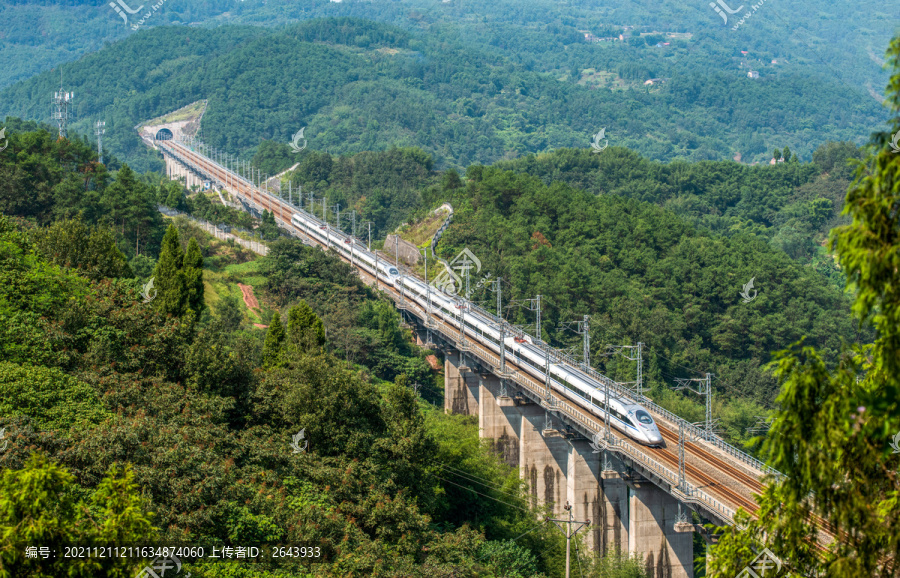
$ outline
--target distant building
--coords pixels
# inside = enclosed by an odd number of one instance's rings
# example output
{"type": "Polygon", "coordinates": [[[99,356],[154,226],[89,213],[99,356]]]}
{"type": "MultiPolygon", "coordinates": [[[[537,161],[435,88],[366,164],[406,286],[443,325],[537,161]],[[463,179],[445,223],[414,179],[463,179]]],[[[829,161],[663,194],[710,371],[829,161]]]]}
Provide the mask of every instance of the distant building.
{"type": "Polygon", "coordinates": [[[759,73],[760,72],[751,70],[747,73],[748,78],[755,79],[759,78],[759,73]]]}
{"type": "Polygon", "coordinates": [[[778,63],[777,59],[773,59],[771,62],[771,64],[778,64],[778,63]]]}
{"type": "Polygon", "coordinates": [[[644,83],[645,86],[650,86],[658,84],[662,84],[666,82],[667,79],[661,78],[654,78],[646,81],[644,83]]]}
{"type": "Polygon", "coordinates": [[[594,42],[598,42],[600,39],[592,34],[590,33],[585,33],[584,36],[586,41],[591,43],[594,42]]]}

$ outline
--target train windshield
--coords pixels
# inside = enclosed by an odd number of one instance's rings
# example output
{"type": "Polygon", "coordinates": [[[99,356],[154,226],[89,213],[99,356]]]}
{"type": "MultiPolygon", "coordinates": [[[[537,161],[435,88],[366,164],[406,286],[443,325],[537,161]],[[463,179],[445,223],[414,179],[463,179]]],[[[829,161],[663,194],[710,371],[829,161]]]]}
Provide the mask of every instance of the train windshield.
{"type": "Polygon", "coordinates": [[[651,416],[644,410],[639,410],[634,413],[636,418],[641,424],[649,425],[653,423],[651,416]]]}
{"type": "Polygon", "coordinates": [[[388,270],[389,274],[390,275],[394,276],[399,275],[399,273],[398,269],[392,267],[388,270]]]}

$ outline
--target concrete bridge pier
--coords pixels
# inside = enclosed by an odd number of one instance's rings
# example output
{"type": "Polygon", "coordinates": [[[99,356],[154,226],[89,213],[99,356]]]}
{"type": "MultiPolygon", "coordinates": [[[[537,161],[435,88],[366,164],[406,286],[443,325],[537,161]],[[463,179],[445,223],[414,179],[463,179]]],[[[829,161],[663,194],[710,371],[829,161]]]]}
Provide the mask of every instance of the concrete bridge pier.
{"type": "Polygon", "coordinates": [[[519,467],[520,438],[522,419],[513,399],[508,396],[501,396],[501,384],[500,379],[490,373],[481,373],[479,377],[479,398],[480,402],[479,427],[481,437],[492,440],[493,449],[502,460],[509,465],[519,467]]]}
{"type": "Polygon", "coordinates": [[[600,526],[599,531],[598,550],[604,555],[611,552],[629,552],[629,517],[628,488],[621,473],[625,467],[607,452],[603,452],[607,455],[599,454],[603,460],[600,484],[601,488],[600,513],[598,520],[600,526]]]}
{"type": "MultiPolygon", "coordinates": [[[[520,475],[525,479],[531,493],[533,506],[549,505],[552,515],[560,518],[565,512],[564,508],[568,495],[568,490],[566,478],[568,472],[569,442],[555,430],[546,431],[546,410],[535,404],[518,405],[521,418],[519,453],[520,475]]],[[[559,420],[554,420],[553,427],[559,427],[559,420]]]]}
{"type": "Polygon", "coordinates": [[[638,552],[644,559],[644,566],[648,575],[669,578],[693,578],[693,545],[692,532],[676,526],[678,522],[678,501],[649,481],[643,480],[634,480],[628,484],[629,490],[629,530],[628,535],[629,545],[628,552],[638,552]]]}
{"type": "Polygon", "coordinates": [[[572,513],[575,520],[590,520],[591,524],[586,529],[586,544],[589,551],[598,551],[602,540],[603,520],[602,516],[601,469],[600,454],[594,453],[593,449],[588,441],[583,439],[569,440],[569,450],[567,458],[566,492],[567,500],[572,506],[572,513]]]}
{"type": "Polygon", "coordinates": [[[477,376],[465,362],[465,353],[455,349],[446,351],[445,360],[445,410],[451,413],[475,416],[479,415],[479,385],[477,376]]]}

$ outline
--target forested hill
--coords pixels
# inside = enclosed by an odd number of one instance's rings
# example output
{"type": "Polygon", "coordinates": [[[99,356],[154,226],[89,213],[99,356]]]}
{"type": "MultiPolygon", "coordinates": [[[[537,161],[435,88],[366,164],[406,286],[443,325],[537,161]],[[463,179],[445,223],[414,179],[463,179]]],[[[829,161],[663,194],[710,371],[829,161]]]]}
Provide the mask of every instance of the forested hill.
{"type": "Polygon", "coordinates": [[[813,162],[800,162],[787,146],[772,152],[784,161],[773,165],[749,166],[729,161],[676,162],[663,163],[650,160],[626,149],[610,147],[600,155],[584,150],[564,150],[498,163],[498,167],[539,177],[546,184],[561,181],[598,195],[613,194],[656,204],[673,212],[696,226],[724,235],[747,234],[757,236],[801,263],[810,264],[842,288],[845,278],[824,246],[829,230],[845,221],[841,216],[845,197],[855,170],[852,159],[862,159],[863,152],[852,143],[825,143],[813,152],[813,162]]]}
{"type": "MultiPolygon", "coordinates": [[[[674,377],[702,377],[705,372],[715,373],[715,391],[732,398],[751,398],[764,404],[771,403],[777,392],[775,380],[760,369],[773,351],[784,348],[804,336],[833,359],[840,350],[842,340],[852,342],[858,340],[847,297],[814,270],[799,265],[758,239],[744,234],[722,237],[699,231],[669,211],[638,200],[611,195],[594,195],[558,182],[547,186],[537,178],[491,167],[470,167],[468,184],[453,195],[454,222],[441,239],[441,255],[449,259],[465,246],[480,258],[484,269],[503,279],[505,304],[542,294],[542,327],[545,340],[579,347],[580,337],[565,326],[585,314],[591,315],[593,363],[619,381],[634,381],[634,364],[617,357],[605,357],[607,345],[646,344],[644,378],[659,391],[673,384],[674,377]],[[757,297],[745,304],[739,292],[752,277],[757,297]]],[[[533,323],[535,317],[523,307],[510,307],[507,315],[517,323],[533,323]]],[[[486,291],[477,298],[491,302],[493,295],[486,291]]]]}
{"type": "MultiPolygon", "coordinates": [[[[859,141],[883,122],[885,114],[874,100],[861,98],[858,91],[798,67],[754,82],[732,66],[712,71],[683,70],[660,89],[644,87],[641,74],[629,80],[629,87],[614,90],[571,82],[557,74],[539,73],[494,52],[490,55],[428,32],[412,32],[361,20],[335,19],[310,21],[280,30],[223,26],[214,30],[166,27],[143,30],[63,68],[65,88],[76,93],[76,117],[70,128],[89,135],[96,118],[107,121],[106,148],[140,170],[161,167],[133,132],[136,124],[204,98],[210,103],[202,126],[206,143],[248,158],[263,138],[288,143],[291,135],[305,125],[310,150],[346,153],[415,145],[432,154],[438,166],[467,166],[563,147],[587,147],[592,135],[604,127],[612,145],[628,147],[654,159],[727,159],[740,152],[745,160],[766,160],[772,148],[786,146],[806,157],[823,140],[859,141]]],[[[44,73],[0,92],[0,114],[43,120],[47,109],[47,96],[60,87],[59,70],[44,73]]],[[[616,57],[596,55],[579,65],[612,68],[628,78],[628,67],[643,59],[646,45],[625,47],[616,57]]],[[[672,48],[684,57],[690,46],[677,40],[672,48]]]]}

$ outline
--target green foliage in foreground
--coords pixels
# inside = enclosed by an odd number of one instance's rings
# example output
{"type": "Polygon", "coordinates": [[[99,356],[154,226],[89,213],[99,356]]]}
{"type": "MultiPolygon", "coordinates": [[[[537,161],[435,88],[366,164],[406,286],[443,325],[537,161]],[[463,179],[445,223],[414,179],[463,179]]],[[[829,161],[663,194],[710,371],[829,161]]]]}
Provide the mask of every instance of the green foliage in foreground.
{"type": "MultiPolygon", "coordinates": [[[[800,342],[779,353],[773,365],[782,387],[779,411],[763,448],[771,464],[788,477],[765,488],[754,521],[745,513],[739,520],[749,527],[744,531],[728,528],[714,550],[712,569],[719,575],[732,575],[741,570],[765,544],[783,561],[791,576],[821,576],[839,578],[848,576],[897,577],[900,557],[900,452],[893,448],[900,425],[900,294],[897,283],[900,254],[898,204],[900,200],[900,157],[889,149],[890,133],[873,135],[872,150],[848,195],[845,212],[853,222],[834,231],[831,239],[856,295],[853,309],[860,322],[874,327],[878,337],[870,346],[845,346],[837,369],[828,366],[823,350],[800,342]],[[837,539],[821,553],[814,546],[823,521],[837,539]]],[[[900,36],[892,42],[890,60],[893,73],[888,91],[891,110],[900,113],[900,36]]],[[[900,128],[896,121],[891,134],[900,128]]]]}
{"type": "Polygon", "coordinates": [[[36,366],[25,366],[3,361],[0,365],[0,415],[5,416],[23,415],[31,417],[35,426],[47,430],[66,430],[76,427],[87,427],[98,424],[111,415],[103,408],[95,389],[56,368],[36,366]]]}
{"type": "MultiPolygon", "coordinates": [[[[78,542],[83,545],[147,543],[157,538],[170,543],[216,545],[312,543],[320,546],[328,560],[317,565],[286,559],[256,564],[190,564],[195,576],[296,578],[317,575],[406,577],[413,576],[559,576],[562,552],[559,532],[535,521],[516,471],[502,464],[478,438],[478,429],[469,418],[445,415],[419,402],[403,372],[393,383],[377,380],[331,353],[333,346],[284,349],[277,368],[262,369],[263,333],[231,330],[217,318],[191,320],[165,315],[141,299],[136,284],[103,279],[91,282],[76,273],[97,270],[89,259],[84,268],[64,270],[43,260],[22,232],[0,216],[0,246],[6,267],[1,271],[20,280],[0,285],[0,321],[5,329],[0,354],[0,425],[7,441],[0,478],[0,567],[7,577],[60,576],[131,578],[137,571],[138,560],[24,560],[25,546],[78,542]],[[302,455],[292,452],[291,438],[304,428],[309,445],[302,455]],[[15,293],[24,281],[32,289],[25,300],[15,293]],[[60,294],[67,285],[77,290],[60,294]]],[[[387,373],[423,361],[409,354],[396,320],[371,293],[325,281],[315,273],[316,266],[333,281],[346,274],[333,256],[288,244],[271,254],[275,270],[318,305],[326,293],[357,301],[371,337],[401,361],[387,373]],[[304,278],[277,266],[279,255],[298,267],[311,267],[304,278]]],[[[310,309],[296,309],[294,326],[328,324],[310,309]]]]}
{"type": "Polygon", "coordinates": [[[142,500],[131,468],[112,466],[96,487],[87,492],[75,482],[73,475],[40,453],[34,453],[20,470],[4,469],[0,478],[0,578],[48,577],[94,578],[133,578],[140,566],[140,560],[125,558],[63,557],[62,545],[69,544],[87,547],[111,544],[149,543],[156,537],[148,516],[142,509],[142,500]],[[25,549],[31,546],[44,546],[56,551],[50,558],[27,558],[25,549]]]}

